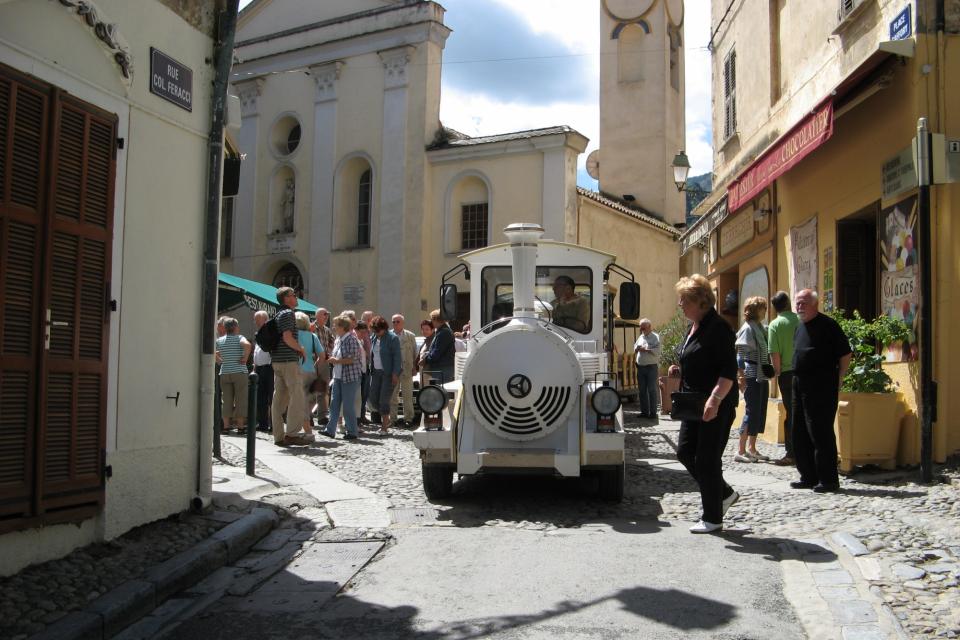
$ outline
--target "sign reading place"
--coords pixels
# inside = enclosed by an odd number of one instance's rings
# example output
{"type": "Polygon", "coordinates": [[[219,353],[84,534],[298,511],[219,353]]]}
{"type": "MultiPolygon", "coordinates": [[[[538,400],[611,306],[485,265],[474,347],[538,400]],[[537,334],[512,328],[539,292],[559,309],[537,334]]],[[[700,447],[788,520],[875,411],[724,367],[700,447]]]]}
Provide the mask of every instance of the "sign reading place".
{"type": "Polygon", "coordinates": [[[161,97],[186,110],[192,112],[192,69],[176,61],[156,48],[151,47],[150,80],[150,92],[161,97]]]}

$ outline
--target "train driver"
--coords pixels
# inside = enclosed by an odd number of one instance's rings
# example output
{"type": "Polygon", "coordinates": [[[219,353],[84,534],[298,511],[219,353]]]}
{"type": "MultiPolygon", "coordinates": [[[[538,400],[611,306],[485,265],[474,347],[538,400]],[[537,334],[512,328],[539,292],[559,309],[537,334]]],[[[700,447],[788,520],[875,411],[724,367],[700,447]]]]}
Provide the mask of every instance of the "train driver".
{"type": "Polygon", "coordinates": [[[568,328],[581,333],[585,333],[589,330],[590,322],[590,305],[588,299],[575,292],[575,282],[570,276],[560,275],[554,280],[553,289],[556,298],[551,302],[552,310],[552,322],[559,326],[568,328]]]}

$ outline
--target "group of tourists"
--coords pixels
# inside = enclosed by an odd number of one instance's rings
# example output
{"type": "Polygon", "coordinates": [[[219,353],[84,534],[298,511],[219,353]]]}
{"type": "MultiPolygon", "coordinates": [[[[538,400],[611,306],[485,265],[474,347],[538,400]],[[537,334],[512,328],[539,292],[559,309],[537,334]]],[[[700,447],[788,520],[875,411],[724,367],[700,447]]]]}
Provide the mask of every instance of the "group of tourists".
{"type": "Polygon", "coordinates": [[[776,375],[786,411],[786,456],[775,463],[783,466],[796,464],[800,478],[789,485],[796,489],[811,489],[818,493],[838,491],[837,451],[833,425],[837,409],[840,384],[849,366],[851,351],[848,340],[835,320],[819,312],[816,292],[805,288],[795,295],[796,314],[790,311],[789,296],[780,291],[770,299],[778,316],[765,331],[759,321],[766,314],[767,302],[763,297],[748,297],[743,306],[743,325],[736,333],[715,309],[716,297],[708,280],[699,274],[680,279],[675,288],[682,313],[691,323],[678,351],[679,365],[673,365],[669,374],[681,376],[681,392],[703,402],[696,418],[682,419],[676,455],[699,485],[702,504],[702,519],[690,529],[694,533],[708,533],[721,529],[725,513],[739,499],[739,494],[723,480],[722,458],[734,420],[738,398],[735,385],[744,393],[745,413],[739,432],[738,462],[755,462],[765,458],[756,449],[756,437],[764,430],[769,380],[776,375]]]}
{"type": "MultiPolygon", "coordinates": [[[[357,439],[360,425],[376,427],[379,434],[387,434],[392,427],[414,427],[415,407],[413,377],[419,374],[424,382],[432,378],[447,383],[454,378],[455,335],[437,309],[419,323],[423,342],[418,348],[416,335],[407,329],[404,315],[394,313],[389,320],[368,309],[358,318],[353,310],[345,310],[331,320],[329,310],[320,307],[313,318],[297,310],[298,299],[293,289],[285,286],[276,290],[280,309],[274,318],[279,339],[270,352],[241,336],[237,319],[224,316],[218,320],[216,350],[222,400],[223,432],[247,429],[247,377],[251,366],[258,374],[256,427],[272,433],[277,446],[304,445],[314,442],[317,428],[322,436],[336,438],[339,426],[345,440],[357,439]]],[[[272,319],[266,311],[256,311],[253,319],[258,331],[272,319]]]]}

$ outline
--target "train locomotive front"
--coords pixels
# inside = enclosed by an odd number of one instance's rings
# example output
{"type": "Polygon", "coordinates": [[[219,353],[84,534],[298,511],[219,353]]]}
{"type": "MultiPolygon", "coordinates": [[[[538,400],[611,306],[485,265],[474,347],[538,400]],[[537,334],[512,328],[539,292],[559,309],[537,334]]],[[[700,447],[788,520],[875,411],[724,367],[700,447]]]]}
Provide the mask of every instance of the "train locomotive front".
{"type": "MultiPolygon", "coordinates": [[[[579,246],[540,240],[543,230],[537,224],[511,224],[505,231],[510,243],[474,251],[461,257],[479,277],[471,278],[471,325],[480,328],[470,339],[467,353],[458,354],[458,380],[426,386],[418,396],[425,424],[413,434],[415,443],[420,450],[425,492],[432,499],[448,496],[452,488],[453,474],[543,474],[573,477],[594,473],[599,479],[599,493],[607,499],[620,500],[623,494],[624,462],[623,416],[619,394],[607,369],[606,327],[609,311],[607,298],[605,278],[614,260],[612,255],[579,246]],[[537,294],[539,282],[552,280],[556,273],[576,273],[582,293],[581,307],[589,307],[589,316],[576,321],[561,322],[557,299],[548,305],[537,294]],[[507,290],[512,315],[500,317],[490,311],[502,303],[507,290]]],[[[638,289],[632,281],[621,286],[621,314],[637,312],[624,309],[623,301],[638,307],[638,289]]],[[[456,299],[455,288],[444,283],[443,300],[456,299]]]]}

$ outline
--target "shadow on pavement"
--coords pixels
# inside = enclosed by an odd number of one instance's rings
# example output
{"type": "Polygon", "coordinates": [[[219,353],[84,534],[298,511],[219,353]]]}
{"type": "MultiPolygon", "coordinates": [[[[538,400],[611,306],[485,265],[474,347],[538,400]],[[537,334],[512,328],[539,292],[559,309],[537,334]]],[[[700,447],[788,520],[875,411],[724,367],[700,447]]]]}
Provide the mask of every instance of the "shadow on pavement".
{"type": "Polygon", "coordinates": [[[387,606],[365,601],[353,596],[347,591],[336,595],[340,585],[335,582],[303,582],[303,596],[288,600],[281,598],[270,603],[270,593],[255,593],[245,598],[229,598],[176,628],[176,637],[186,640],[228,640],[290,638],[408,638],[416,640],[468,640],[523,629],[611,601],[618,601],[623,609],[643,620],[683,631],[710,630],[729,624],[738,616],[734,605],[673,588],[661,589],[638,586],[586,601],[560,601],[546,609],[534,613],[475,618],[445,622],[431,628],[433,621],[421,620],[420,609],[411,605],[387,606]]]}

